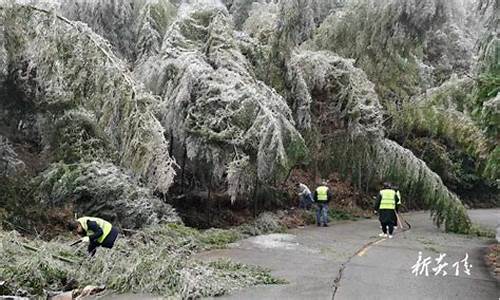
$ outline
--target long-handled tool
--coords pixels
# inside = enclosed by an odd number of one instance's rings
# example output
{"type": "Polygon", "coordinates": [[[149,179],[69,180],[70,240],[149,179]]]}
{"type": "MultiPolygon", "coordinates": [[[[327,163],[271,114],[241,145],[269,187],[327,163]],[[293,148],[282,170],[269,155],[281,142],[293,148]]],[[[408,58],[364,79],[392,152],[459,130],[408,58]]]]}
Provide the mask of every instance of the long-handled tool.
{"type": "Polygon", "coordinates": [[[404,229],[403,221],[408,227],[408,230],[411,229],[411,224],[404,219],[397,211],[396,213],[398,226],[400,229],[404,229]]]}
{"type": "Polygon", "coordinates": [[[403,225],[401,221],[401,218],[398,212],[396,212],[397,222],[398,229],[399,228],[403,230],[404,229],[403,225]]]}
{"type": "Polygon", "coordinates": [[[70,244],[69,246],[74,246],[79,244],[83,242],[83,240],[81,239],[78,240],[70,244]]]}

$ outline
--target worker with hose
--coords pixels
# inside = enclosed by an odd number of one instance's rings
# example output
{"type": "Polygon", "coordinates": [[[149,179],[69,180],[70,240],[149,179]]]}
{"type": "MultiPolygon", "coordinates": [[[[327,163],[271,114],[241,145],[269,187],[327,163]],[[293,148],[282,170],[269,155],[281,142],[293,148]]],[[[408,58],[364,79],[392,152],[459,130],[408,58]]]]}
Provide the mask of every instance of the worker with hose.
{"type": "Polygon", "coordinates": [[[376,200],[374,208],[375,212],[379,214],[379,219],[383,232],[378,236],[393,238],[394,225],[397,226],[397,218],[396,213],[398,209],[400,202],[398,196],[398,192],[392,188],[391,184],[386,181],[383,185],[383,189],[379,193],[376,200]]]}
{"type": "Polygon", "coordinates": [[[71,220],[68,224],[68,230],[75,232],[83,238],[78,241],[74,244],[81,242],[88,242],[88,252],[90,256],[94,256],[96,251],[97,247],[101,246],[105,248],[112,248],[118,236],[118,231],[112,224],[107,221],[100,218],[92,217],[83,217],[76,220],[71,220]]]}

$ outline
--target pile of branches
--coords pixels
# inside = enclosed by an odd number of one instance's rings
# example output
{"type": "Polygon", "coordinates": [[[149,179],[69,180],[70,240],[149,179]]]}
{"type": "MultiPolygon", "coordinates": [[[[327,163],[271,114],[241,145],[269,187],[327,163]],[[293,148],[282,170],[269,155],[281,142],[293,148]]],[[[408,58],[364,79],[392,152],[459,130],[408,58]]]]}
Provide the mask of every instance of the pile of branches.
{"type": "Polygon", "coordinates": [[[276,284],[285,282],[271,276],[267,270],[258,267],[248,266],[228,261],[202,262],[193,259],[192,255],[199,251],[223,246],[241,237],[235,231],[213,230],[202,232],[180,225],[171,224],[149,227],[141,231],[136,231],[131,237],[119,237],[113,249],[99,249],[95,257],[91,259],[86,258],[82,252],[68,246],[69,242],[59,241],[45,242],[41,240],[29,240],[14,232],[0,232],[0,254],[3,258],[0,263],[0,277],[8,283],[4,286],[4,294],[28,295],[32,297],[45,295],[48,291],[62,291],[90,285],[106,285],[107,289],[120,293],[145,293],[167,297],[187,299],[222,295],[239,288],[260,284],[276,284]]]}

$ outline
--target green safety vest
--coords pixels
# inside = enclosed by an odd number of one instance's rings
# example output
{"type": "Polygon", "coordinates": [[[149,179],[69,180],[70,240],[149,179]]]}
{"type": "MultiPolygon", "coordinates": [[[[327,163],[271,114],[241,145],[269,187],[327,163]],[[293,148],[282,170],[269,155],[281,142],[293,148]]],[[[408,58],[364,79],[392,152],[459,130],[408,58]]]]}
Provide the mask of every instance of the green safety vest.
{"type": "Polygon", "coordinates": [[[317,201],[320,202],[324,202],[328,200],[328,187],[324,186],[321,186],[316,189],[317,197],[317,201]]]}
{"type": "Polygon", "coordinates": [[[380,191],[381,199],[379,209],[392,209],[392,210],[396,208],[396,191],[395,191],[391,189],[385,189],[380,191]]]}
{"type": "Polygon", "coordinates": [[[87,236],[91,236],[95,233],[93,231],[88,229],[87,225],[87,221],[93,221],[97,223],[99,227],[103,230],[103,234],[99,237],[97,241],[98,243],[102,243],[104,240],[109,234],[112,228],[112,224],[102,219],[93,217],[83,217],[76,220],[81,224],[82,228],[86,231],[87,236]]]}

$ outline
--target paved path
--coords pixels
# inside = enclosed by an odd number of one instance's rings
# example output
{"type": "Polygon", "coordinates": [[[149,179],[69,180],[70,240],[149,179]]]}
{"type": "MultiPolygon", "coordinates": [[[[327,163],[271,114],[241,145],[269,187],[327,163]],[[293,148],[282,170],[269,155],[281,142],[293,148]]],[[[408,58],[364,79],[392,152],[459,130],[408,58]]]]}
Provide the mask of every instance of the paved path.
{"type": "MultiPolygon", "coordinates": [[[[292,230],[283,235],[278,234],[255,237],[238,242],[228,249],[213,251],[201,254],[197,257],[204,260],[226,258],[245,263],[263,266],[271,269],[274,275],[288,280],[289,284],[284,285],[262,286],[246,289],[224,297],[223,299],[416,299],[500,299],[500,286],[489,273],[482,260],[484,248],[492,241],[487,239],[471,238],[459,235],[442,233],[433,225],[428,213],[410,213],[404,217],[412,224],[412,230],[397,233],[395,239],[378,239],[378,223],[376,219],[337,224],[326,228],[310,227],[292,230]],[[429,256],[433,259],[438,258],[440,253],[447,253],[444,261],[449,263],[447,276],[435,276],[431,268],[436,266],[434,260],[429,268],[429,277],[413,275],[411,271],[418,258],[420,250],[425,258],[429,256]],[[460,275],[455,277],[455,269],[451,265],[463,259],[467,252],[472,275],[465,275],[463,264],[459,268],[460,275]]],[[[471,219],[494,229],[500,219],[500,209],[471,211],[471,219]]]]}

